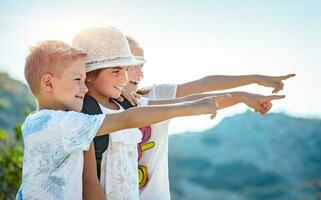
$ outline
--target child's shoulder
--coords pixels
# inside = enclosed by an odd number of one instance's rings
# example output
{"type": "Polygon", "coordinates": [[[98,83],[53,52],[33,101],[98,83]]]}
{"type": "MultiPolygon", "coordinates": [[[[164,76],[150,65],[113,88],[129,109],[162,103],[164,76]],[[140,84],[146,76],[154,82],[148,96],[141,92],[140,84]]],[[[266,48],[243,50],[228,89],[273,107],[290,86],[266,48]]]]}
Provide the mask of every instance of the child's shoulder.
{"type": "Polygon", "coordinates": [[[25,122],[25,123],[28,122],[40,121],[44,123],[54,120],[56,118],[62,117],[68,113],[66,111],[54,110],[45,109],[43,110],[35,111],[29,114],[26,119],[25,122]]]}
{"type": "Polygon", "coordinates": [[[39,110],[41,111],[36,111],[29,114],[22,125],[22,133],[24,137],[29,136],[27,135],[32,135],[36,133],[40,133],[40,132],[44,131],[50,127],[54,120],[56,112],[52,110],[39,110]]]}
{"type": "Polygon", "coordinates": [[[55,110],[43,109],[45,110],[36,111],[29,114],[22,125],[22,133],[24,136],[28,135],[32,133],[40,132],[44,131],[51,130],[58,127],[60,125],[59,124],[68,122],[73,121],[74,123],[77,119],[86,114],[83,114],[78,112],[70,111],[55,110]]]}

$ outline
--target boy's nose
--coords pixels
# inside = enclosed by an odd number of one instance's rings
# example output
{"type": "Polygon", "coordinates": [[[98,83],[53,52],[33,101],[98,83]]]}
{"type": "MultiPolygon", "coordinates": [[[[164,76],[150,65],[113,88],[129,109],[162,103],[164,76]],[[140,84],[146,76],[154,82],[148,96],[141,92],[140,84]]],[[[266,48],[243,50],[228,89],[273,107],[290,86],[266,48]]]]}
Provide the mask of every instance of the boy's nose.
{"type": "Polygon", "coordinates": [[[88,88],[85,83],[83,83],[81,89],[82,92],[87,93],[88,92],[88,88]]]}

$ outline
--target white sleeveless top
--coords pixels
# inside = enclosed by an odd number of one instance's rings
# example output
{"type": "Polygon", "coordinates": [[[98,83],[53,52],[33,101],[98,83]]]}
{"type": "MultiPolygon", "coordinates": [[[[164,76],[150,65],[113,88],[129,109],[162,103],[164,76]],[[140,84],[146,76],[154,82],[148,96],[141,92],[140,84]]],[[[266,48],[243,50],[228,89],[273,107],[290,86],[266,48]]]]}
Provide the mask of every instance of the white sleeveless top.
{"type": "MultiPolygon", "coordinates": [[[[139,198],[138,167],[138,160],[137,145],[141,140],[142,135],[139,129],[135,128],[136,129],[128,129],[114,132],[109,134],[109,145],[107,149],[104,153],[102,157],[101,170],[101,174],[100,181],[105,193],[107,200],[138,200],[139,198]]],[[[120,105],[116,103],[120,109],[118,110],[112,110],[104,107],[100,105],[102,112],[108,116],[108,114],[116,113],[124,111],[124,110],[120,105]]]]}

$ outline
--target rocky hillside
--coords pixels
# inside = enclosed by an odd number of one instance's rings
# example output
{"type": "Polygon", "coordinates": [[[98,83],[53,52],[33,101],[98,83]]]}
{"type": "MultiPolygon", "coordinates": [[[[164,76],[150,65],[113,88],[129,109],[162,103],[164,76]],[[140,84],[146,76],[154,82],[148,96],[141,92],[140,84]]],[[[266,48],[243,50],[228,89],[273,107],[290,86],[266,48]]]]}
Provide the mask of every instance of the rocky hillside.
{"type": "Polygon", "coordinates": [[[170,176],[172,199],[182,199],[186,200],[193,199],[226,199],[230,200],[239,199],[321,199],[321,120],[295,118],[280,114],[270,114],[264,117],[251,112],[246,113],[227,118],[212,129],[199,133],[187,133],[180,135],[174,135],[170,137],[170,176]]]}

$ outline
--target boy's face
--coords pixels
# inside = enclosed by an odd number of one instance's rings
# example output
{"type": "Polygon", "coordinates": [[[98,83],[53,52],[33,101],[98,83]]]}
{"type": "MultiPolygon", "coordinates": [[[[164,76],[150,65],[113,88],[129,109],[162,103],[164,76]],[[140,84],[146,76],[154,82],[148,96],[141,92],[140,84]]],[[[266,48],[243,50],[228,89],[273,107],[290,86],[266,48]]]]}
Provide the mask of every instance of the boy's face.
{"type": "Polygon", "coordinates": [[[57,75],[53,75],[52,83],[53,91],[53,97],[57,105],[57,109],[62,110],[70,110],[79,112],[82,109],[84,97],[88,90],[85,84],[86,73],[85,68],[85,62],[81,59],[77,59],[79,60],[72,61],[65,66],[57,75]]]}
{"type": "Polygon", "coordinates": [[[95,91],[96,92],[103,96],[116,99],[119,98],[124,87],[128,82],[127,74],[126,70],[127,68],[126,66],[122,66],[120,67],[114,67],[106,68],[100,71],[97,77],[92,78],[90,82],[89,83],[95,91]]]}

